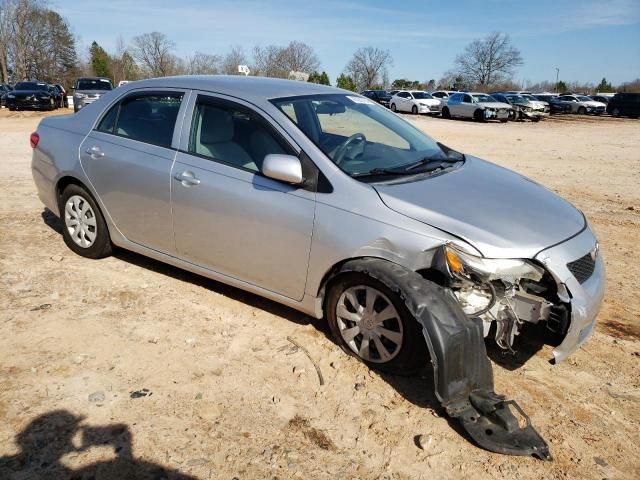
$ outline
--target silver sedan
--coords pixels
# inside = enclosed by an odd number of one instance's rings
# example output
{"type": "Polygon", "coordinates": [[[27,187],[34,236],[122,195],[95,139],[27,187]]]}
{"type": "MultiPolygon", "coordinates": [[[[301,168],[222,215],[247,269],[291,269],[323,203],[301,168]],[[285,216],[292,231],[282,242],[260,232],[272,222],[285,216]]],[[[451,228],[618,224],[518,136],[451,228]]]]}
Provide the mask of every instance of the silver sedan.
{"type": "Polygon", "coordinates": [[[555,344],[555,361],[563,359],[589,338],[604,294],[604,270],[596,239],[581,212],[542,186],[508,170],[444,146],[393,113],[362,96],[347,91],[308,83],[250,77],[164,77],[131,83],[109,92],[73,116],[44,118],[31,137],[33,177],[42,202],[62,220],[64,241],[77,255],[101,259],[118,246],[255,293],[326,320],[341,347],[370,366],[389,372],[409,373],[429,364],[434,366],[436,395],[449,415],[457,419],[479,445],[498,452],[548,457],[548,446],[530,425],[519,427],[506,401],[495,394],[484,339],[491,332],[500,348],[513,351],[524,323],[541,331],[555,344]]]}

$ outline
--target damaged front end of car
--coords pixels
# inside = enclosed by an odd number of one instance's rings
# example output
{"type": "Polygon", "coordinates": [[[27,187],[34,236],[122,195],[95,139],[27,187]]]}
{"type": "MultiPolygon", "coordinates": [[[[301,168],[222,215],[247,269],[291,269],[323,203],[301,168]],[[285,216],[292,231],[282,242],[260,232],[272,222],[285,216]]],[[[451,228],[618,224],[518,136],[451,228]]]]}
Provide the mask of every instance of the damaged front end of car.
{"type": "Polygon", "coordinates": [[[533,427],[529,418],[515,400],[508,400],[494,391],[492,369],[483,339],[493,333],[497,346],[507,352],[514,352],[514,342],[525,324],[534,324],[545,330],[549,342],[557,346],[553,353],[556,361],[562,360],[583,343],[591,333],[604,291],[604,271],[597,243],[590,230],[586,229],[572,240],[545,250],[533,259],[490,259],[477,256],[451,243],[445,244],[433,254],[433,266],[448,276],[445,289],[457,307],[431,309],[429,316],[415,315],[422,325],[434,366],[437,396],[450,417],[456,419],[479,446],[498,453],[517,455],[529,455],[545,460],[551,460],[548,445],[533,427]],[[571,262],[576,253],[589,248],[588,253],[571,262]]]}

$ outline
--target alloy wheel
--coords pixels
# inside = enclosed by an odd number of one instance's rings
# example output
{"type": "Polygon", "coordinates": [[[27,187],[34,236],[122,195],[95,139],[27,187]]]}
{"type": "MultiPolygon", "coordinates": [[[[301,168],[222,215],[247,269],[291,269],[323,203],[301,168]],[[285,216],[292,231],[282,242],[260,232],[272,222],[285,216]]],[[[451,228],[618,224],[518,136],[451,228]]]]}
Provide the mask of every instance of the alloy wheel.
{"type": "Polygon", "coordinates": [[[75,244],[83,248],[88,248],[92,246],[97,236],[97,223],[95,214],[88,201],[80,195],[72,195],[67,201],[65,205],[64,217],[65,225],[71,238],[75,244]]]}
{"type": "Polygon", "coordinates": [[[337,303],[336,310],[337,324],[342,338],[352,351],[365,361],[376,363],[387,363],[397,356],[401,349],[403,341],[403,326],[398,312],[389,299],[380,291],[370,286],[358,285],[344,290],[337,303]]]}

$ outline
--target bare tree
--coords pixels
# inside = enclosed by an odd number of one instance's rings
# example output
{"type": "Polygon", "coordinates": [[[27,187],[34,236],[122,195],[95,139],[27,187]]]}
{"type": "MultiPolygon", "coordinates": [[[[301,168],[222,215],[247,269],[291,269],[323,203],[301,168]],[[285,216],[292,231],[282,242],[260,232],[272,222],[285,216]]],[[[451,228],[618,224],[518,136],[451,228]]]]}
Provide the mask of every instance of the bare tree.
{"type": "Polygon", "coordinates": [[[264,47],[256,46],[253,51],[255,74],[268,77],[288,78],[290,72],[301,72],[309,74],[319,69],[320,65],[319,60],[312,47],[302,42],[296,41],[292,41],[287,46],[283,47],[275,45],[269,45],[264,47]]]}
{"type": "Polygon", "coordinates": [[[195,54],[187,59],[187,73],[195,75],[197,74],[204,75],[208,75],[219,74],[220,72],[221,57],[217,55],[206,54],[201,52],[196,52],[195,54]]]}
{"type": "Polygon", "coordinates": [[[152,76],[159,77],[174,74],[177,68],[177,58],[171,53],[175,47],[174,42],[170,40],[163,34],[159,32],[153,32],[140,35],[133,38],[131,52],[133,56],[146,71],[152,76]]]}
{"type": "Polygon", "coordinates": [[[245,65],[247,62],[247,57],[242,47],[237,45],[231,47],[230,51],[226,54],[224,56],[221,63],[221,69],[222,73],[229,75],[238,75],[238,65],[245,65]]]}
{"type": "Polygon", "coordinates": [[[484,38],[475,40],[464,48],[464,52],[456,57],[454,71],[469,83],[482,87],[490,86],[495,83],[502,82],[512,76],[515,69],[523,64],[522,58],[519,50],[512,45],[509,35],[498,32],[493,32],[484,38]]]}
{"type": "Polygon", "coordinates": [[[353,79],[358,89],[361,90],[371,88],[380,83],[385,79],[388,79],[388,68],[393,64],[393,60],[389,51],[369,46],[367,47],[358,49],[345,67],[345,73],[353,79]]]}

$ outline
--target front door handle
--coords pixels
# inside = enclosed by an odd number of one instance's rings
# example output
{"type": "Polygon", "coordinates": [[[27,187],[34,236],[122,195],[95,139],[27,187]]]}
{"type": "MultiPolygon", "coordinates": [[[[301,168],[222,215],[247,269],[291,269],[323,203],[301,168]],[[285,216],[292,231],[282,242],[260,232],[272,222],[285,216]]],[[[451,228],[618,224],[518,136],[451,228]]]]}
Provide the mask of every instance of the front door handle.
{"type": "Polygon", "coordinates": [[[196,178],[193,172],[189,171],[183,171],[174,175],[174,179],[180,182],[184,186],[194,186],[200,184],[200,180],[196,178]]]}
{"type": "Polygon", "coordinates": [[[93,147],[88,148],[85,152],[93,158],[104,157],[105,153],[101,151],[99,147],[95,146],[91,146],[93,147]]]}

